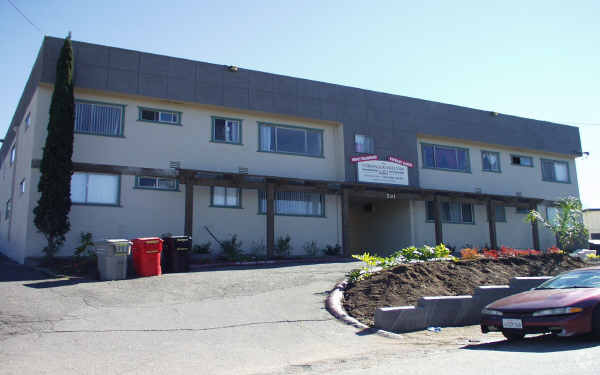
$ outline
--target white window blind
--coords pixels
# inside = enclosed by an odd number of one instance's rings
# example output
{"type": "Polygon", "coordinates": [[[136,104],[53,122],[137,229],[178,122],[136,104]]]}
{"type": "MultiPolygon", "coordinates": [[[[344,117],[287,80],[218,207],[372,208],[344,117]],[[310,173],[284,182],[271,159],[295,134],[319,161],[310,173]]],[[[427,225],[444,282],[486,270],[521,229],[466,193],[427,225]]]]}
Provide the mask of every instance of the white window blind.
{"type": "Polygon", "coordinates": [[[76,102],[75,107],[75,132],[82,133],[109,136],[123,136],[123,131],[122,122],[123,110],[123,106],[86,102],[76,102]]]}

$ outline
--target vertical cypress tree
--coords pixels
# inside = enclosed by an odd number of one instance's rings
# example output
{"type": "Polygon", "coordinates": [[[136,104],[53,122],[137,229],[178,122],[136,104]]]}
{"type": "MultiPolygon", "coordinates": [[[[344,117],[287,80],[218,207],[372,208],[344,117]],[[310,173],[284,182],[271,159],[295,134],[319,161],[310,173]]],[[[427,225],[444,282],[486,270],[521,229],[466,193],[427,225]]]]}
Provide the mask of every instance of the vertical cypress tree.
{"type": "Polygon", "coordinates": [[[55,84],[50,106],[47,133],[40,169],[41,174],[37,190],[42,194],[34,211],[35,216],[34,223],[38,229],[47,238],[47,246],[44,250],[48,257],[53,257],[65,240],[65,235],[70,229],[69,214],[71,207],[70,191],[71,177],[73,173],[72,159],[74,136],[74,108],[73,75],[74,66],[71,33],[65,40],[57,63],[55,84]]]}

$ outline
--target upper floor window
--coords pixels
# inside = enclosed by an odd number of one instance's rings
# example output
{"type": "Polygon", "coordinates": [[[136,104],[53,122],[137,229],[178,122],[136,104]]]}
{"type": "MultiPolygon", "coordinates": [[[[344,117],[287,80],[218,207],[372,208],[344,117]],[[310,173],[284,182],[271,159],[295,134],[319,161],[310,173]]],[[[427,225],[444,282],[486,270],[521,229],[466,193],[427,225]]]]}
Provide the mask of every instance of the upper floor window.
{"type": "Polygon", "coordinates": [[[522,166],[533,167],[533,161],[532,157],[527,156],[515,155],[511,155],[511,163],[514,165],[518,165],[522,166]]]}
{"type": "Polygon", "coordinates": [[[12,204],[11,198],[10,200],[9,198],[6,203],[5,210],[5,220],[9,220],[11,216],[12,204]]]}
{"type": "Polygon", "coordinates": [[[323,130],[308,128],[261,123],[259,126],[259,151],[285,153],[309,156],[314,156],[319,157],[323,156],[323,130]]]}
{"type": "Polygon", "coordinates": [[[482,170],[485,171],[496,172],[500,172],[500,156],[499,152],[486,151],[482,151],[482,170]]]}
{"type": "Polygon", "coordinates": [[[22,194],[26,192],[26,180],[24,179],[22,179],[19,186],[20,193],[22,194]]]}
{"type": "Polygon", "coordinates": [[[422,143],[423,168],[430,168],[466,172],[470,172],[470,162],[468,149],[456,147],[422,143]]]}
{"type": "MultiPolygon", "coordinates": [[[[471,224],[474,223],[473,212],[473,207],[471,203],[451,202],[440,202],[440,208],[441,218],[443,222],[452,223],[467,223],[471,224]]],[[[427,220],[431,221],[435,220],[434,214],[433,201],[426,201],[426,211],[427,220]]]]}
{"type": "Polygon", "coordinates": [[[241,208],[241,189],[233,187],[227,187],[213,186],[211,189],[211,205],[218,207],[226,207],[241,208]]]}
{"type": "Polygon", "coordinates": [[[25,118],[25,122],[24,120],[26,126],[25,127],[26,129],[29,128],[31,120],[31,118],[30,120],[31,114],[32,113],[28,112],[25,118]]]}
{"type": "MultiPolygon", "coordinates": [[[[276,192],[274,206],[275,214],[282,215],[305,216],[315,216],[320,217],[324,216],[324,197],[322,194],[309,192],[293,192],[280,191],[276,192]]],[[[267,205],[266,194],[263,190],[259,194],[259,213],[266,213],[267,205]]]]}
{"type": "Polygon", "coordinates": [[[10,165],[13,165],[15,161],[16,157],[16,145],[11,148],[10,159],[10,165]]]}
{"type": "Polygon", "coordinates": [[[570,183],[569,170],[568,163],[564,161],[560,161],[544,159],[541,159],[542,174],[542,178],[544,181],[559,182],[566,183],[570,183]]]}
{"type": "Polygon", "coordinates": [[[181,125],[181,113],[179,112],[154,109],[139,107],[139,116],[138,120],[145,121],[161,123],[177,125],[181,125]]]}
{"type": "Polygon", "coordinates": [[[87,134],[107,136],[123,136],[124,106],[111,104],[82,101],[76,101],[75,106],[75,132],[87,134]]]}
{"type": "Polygon", "coordinates": [[[178,190],[178,185],[176,179],[158,177],[150,176],[136,176],[135,183],[135,188],[158,190],[170,190],[174,191],[178,190]]]}
{"type": "Polygon", "coordinates": [[[373,137],[365,135],[359,134],[355,134],[355,152],[360,153],[367,153],[371,154],[374,153],[374,144],[373,137]]]}
{"type": "Polygon", "coordinates": [[[212,117],[212,142],[221,142],[235,144],[241,144],[241,125],[242,121],[238,119],[232,119],[216,117],[212,117]]]}
{"type": "Polygon", "coordinates": [[[72,175],[71,182],[71,200],[73,203],[88,204],[111,205],[118,205],[120,198],[120,175],[85,173],[77,172],[72,175]]]}

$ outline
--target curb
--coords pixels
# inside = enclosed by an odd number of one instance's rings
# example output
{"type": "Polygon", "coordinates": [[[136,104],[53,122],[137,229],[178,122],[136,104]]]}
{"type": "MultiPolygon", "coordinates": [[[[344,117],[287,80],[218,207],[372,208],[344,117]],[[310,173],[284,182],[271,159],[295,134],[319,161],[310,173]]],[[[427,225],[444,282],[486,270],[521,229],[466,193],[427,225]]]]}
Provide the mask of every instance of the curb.
{"type": "Polygon", "coordinates": [[[344,310],[342,302],[344,296],[343,292],[348,284],[348,280],[346,279],[335,286],[333,290],[329,294],[325,302],[325,306],[328,312],[332,314],[337,319],[343,323],[359,329],[372,331],[374,333],[387,338],[399,339],[403,337],[402,335],[379,329],[365,325],[356,319],[352,317],[344,310]]]}

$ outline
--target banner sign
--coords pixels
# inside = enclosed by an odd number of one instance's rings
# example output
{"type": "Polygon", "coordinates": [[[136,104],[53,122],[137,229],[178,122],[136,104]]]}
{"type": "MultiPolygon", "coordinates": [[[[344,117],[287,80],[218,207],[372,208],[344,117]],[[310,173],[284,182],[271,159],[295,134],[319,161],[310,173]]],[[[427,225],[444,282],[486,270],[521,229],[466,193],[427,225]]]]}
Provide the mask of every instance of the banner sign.
{"type": "Polygon", "coordinates": [[[396,158],[392,156],[389,156],[388,159],[391,162],[405,166],[410,168],[414,167],[413,163],[399,159],[396,158]]]}
{"type": "Polygon", "coordinates": [[[370,161],[363,161],[358,163],[358,182],[365,182],[400,185],[409,185],[408,170],[407,166],[387,161],[374,160],[370,161]]]}
{"type": "Polygon", "coordinates": [[[351,158],[351,162],[355,163],[359,162],[375,160],[378,160],[378,155],[365,155],[363,156],[356,156],[351,158]]]}

